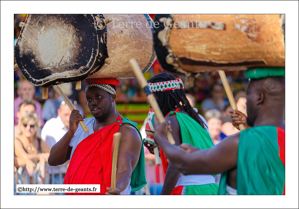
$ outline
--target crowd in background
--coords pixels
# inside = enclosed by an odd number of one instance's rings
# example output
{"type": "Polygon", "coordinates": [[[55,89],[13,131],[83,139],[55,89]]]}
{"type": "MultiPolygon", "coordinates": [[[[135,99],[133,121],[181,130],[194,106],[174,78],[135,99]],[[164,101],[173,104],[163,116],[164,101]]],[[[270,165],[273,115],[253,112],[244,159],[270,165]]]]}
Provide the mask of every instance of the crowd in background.
{"type": "MultiPolygon", "coordinates": [[[[14,72],[15,101],[14,99],[14,123],[15,127],[14,140],[14,152],[15,184],[62,184],[68,165],[68,161],[64,165],[52,167],[47,164],[49,153],[51,148],[68,130],[71,111],[65,103],[59,94],[50,87],[47,101],[41,99],[41,88],[34,86],[24,79],[19,69],[14,72]]],[[[228,136],[239,132],[232,124],[232,120],[228,111],[231,109],[218,75],[216,74],[206,74],[196,78],[193,88],[186,85],[185,90],[190,103],[205,118],[211,138],[215,146],[228,136]]],[[[146,97],[136,78],[135,79],[120,80],[121,84],[117,88],[117,103],[146,103],[146,97]]],[[[164,174],[161,166],[155,166],[155,158],[145,147],[146,174],[147,180],[150,188],[151,194],[159,194],[163,185],[164,174]]],[[[84,117],[91,117],[85,98],[85,91],[86,83],[82,82],[81,90],[75,90],[75,83],[69,83],[61,84],[60,87],[65,94],[84,117]]],[[[242,71],[236,72],[228,72],[227,76],[234,93],[237,109],[246,114],[246,95],[244,90],[247,84],[242,71]]],[[[158,62],[157,61],[145,75],[147,79],[162,71],[158,62]]],[[[19,35],[19,22],[24,21],[25,15],[15,15],[15,43],[19,35]]],[[[175,76],[181,78],[185,83],[187,78],[182,75],[174,73],[175,76]]],[[[216,178],[219,180],[219,174],[216,178]]]]}
{"type": "MultiPolygon", "coordinates": [[[[18,97],[14,100],[15,118],[15,139],[14,143],[15,147],[15,168],[16,182],[21,184],[30,183],[62,184],[68,166],[68,162],[63,165],[54,167],[47,165],[50,149],[58,140],[60,140],[67,131],[69,126],[69,119],[71,111],[57,92],[52,92],[53,96],[42,104],[34,98],[36,91],[34,86],[25,80],[21,80],[18,84],[17,93],[18,97]]],[[[210,96],[201,102],[202,104],[201,114],[205,118],[212,141],[216,145],[227,136],[237,133],[239,131],[232,125],[232,121],[228,110],[231,108],[225,97],[223,86],[220,84],[213,84],[210,89],[210,96]]],[[[159,194],[163,185],[164,174],[161,167],[155,166],[155,157],[145,148],[146,171],[149,185],[152,193],[159,194]]],[[[76,108],[80,110],[81,114],[86,117],[88,113],[85,97],[85,90],[77,91],[72,90],[75,84],[70,83],[60,84],[62,90],[71,100],[76,108]],[[74,94],[78,94],[75,97],[81,99],[80,103],[70,98],[75,98],[74,94]]],[[[235,99],[238,110],[246,114],[246,95],[244,91],[239,91],[235,93],[235,99]]],[[[195,97],[191,94],[186,94],[193,108],[197,103],[195,97]]],[[[217,180],[219,180],[219,176],[216,176],[217,180]]]]}

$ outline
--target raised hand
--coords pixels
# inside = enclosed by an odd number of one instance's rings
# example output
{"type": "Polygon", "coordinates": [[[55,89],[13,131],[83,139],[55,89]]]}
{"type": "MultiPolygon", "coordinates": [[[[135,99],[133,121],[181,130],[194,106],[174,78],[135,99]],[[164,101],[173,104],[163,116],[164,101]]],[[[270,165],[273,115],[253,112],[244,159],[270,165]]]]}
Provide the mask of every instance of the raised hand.
{"type": "Polygon", "coordinates": [[[233,126],[237,128],[239,130],[240,130],[239,128],[239,124],[243,124],[245,127],[245,129],[249,128],[249,127],[246,121],[247,116],[243,113],[237,110],[238,109],[232,110],[233,109],[229,110],[229,112],[231,115],[232,120],[233,122],[232,121],[233,126]]]}
{"type": "Polygon", "coordinates": [[[158,136],[164,135],[166,140],[167,140],[167,130],[171,132],[172,132],[171,126],[171,122],[170,121],[166,121],[162,123],[159,123],[156,117],[154,118],[155,136],[155,140],[156,144],[160,145],[159,144],[159,141],[160,137],[158,136]]]}
{"type": "Polygon", "coordinates": [[[149,144],[149,140],[148,142],[146,139],[144,140],[143,141],[144,146],[148,149],[151,154],[154,154],[154,148],[158,146],[156,144],[154,145],[150,143],[149,144]]]}
{"type": "Polygon", "coordinates": [[[83,118],[79,111],[80,110],[72,110],[70,117],[69,124],[69,133],[70,131],[73,135],[75,133],[78,127],[79,123],[79,121],[83,121],[83,118]]]}

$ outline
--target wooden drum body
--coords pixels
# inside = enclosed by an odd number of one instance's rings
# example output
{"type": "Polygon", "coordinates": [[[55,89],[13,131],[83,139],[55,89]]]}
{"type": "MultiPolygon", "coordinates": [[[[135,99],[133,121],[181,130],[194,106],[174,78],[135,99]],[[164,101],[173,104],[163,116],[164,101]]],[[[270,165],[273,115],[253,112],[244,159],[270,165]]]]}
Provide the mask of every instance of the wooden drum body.
{"type": "Polygon", "coordinates": [[[227,70],[244,70],[250,67],[265,66],[272,66],[281,67],[285,66],[284,24],[284,16],[278,14],[272,15],[195,15],[155,15],[155,21],[160,21],[160,27],[154,30],[154,44],[158,59],[162,66],[166,70],[192,74],[204,71],[227,70]]]}
{"type": "Polygon", "coordinates": [[[22,27],[15,49],[15,53],[16,61],[24,76],[27,80],[36,86],[47,87],[61,83],[69,82],[80,81],[86,78],[107,78],[111,77],[120,78],[131,78],[135,76],[129,65],[129,60],[133,58],[137,59],[141,66],[144,72],[149,69],[155,59],[155,53],[153,47],[152,26],[152,19],[147,15],[103,15],[99,14],[95,15],[87,14],[29,14],[26,19],[22,27]]]}
{"type": "Polygon", "coordinates": [[[92,72],[87,78],[111,77],[126,78],[132,78],[136,76],[129,65],[129,59],[135,58],[138,62],[143,72],[144,72],[150,68],[156,58],[153,46],[153,37],[152,20],[149,15],[141,15],[143,14],[135,15],[114,15],[104,14],[105,18],[111,17],[113,21],[107,24],[107,49],[109,58],[109,62],[105,64],[102,68],[94,73],[92,72]]]}

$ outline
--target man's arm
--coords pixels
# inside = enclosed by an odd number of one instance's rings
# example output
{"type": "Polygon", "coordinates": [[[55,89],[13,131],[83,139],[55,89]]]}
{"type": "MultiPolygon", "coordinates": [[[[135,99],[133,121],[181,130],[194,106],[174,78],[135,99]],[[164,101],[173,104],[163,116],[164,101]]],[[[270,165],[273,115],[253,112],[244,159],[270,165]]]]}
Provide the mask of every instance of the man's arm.
{"type": "MultiPolygon", "coordinates": [[[[239,133],[227,138],[220,143],[216,146],[212,148],[204,150],[200,150],[190,153],[176,146],[172,145],[168,142],[166,138],[167,124],[166,122],[159,124],[157,120],[155,120],[155,139],[162,149],[172,165],[182,173],[185,175],[198,174],[214,174],[221,173],[235,167],[237,164],[238,144],[239,140],[239,133]]],[[[188,146],[192,147],[191,145],[188,146]]]]}
{"type": "Polygon", "coordinates": [[[169,163],[168,166],[168,168],[165,175],[165,178],[163,186],[161,193],[161,195],[170,195],[174,188],[179,178],[180,172],[174,167],[169,163]]]}
{"type": "Polygon", "coordinates": [[[126,124],[123,124],[120,128],[119,130],[121,134],[120,145],[117,164],[116,181],[116,189],[112,191],[110,188],[106,188],[110,194],[118,194],[126,188],[129,183],[129,181],[131,177],[133,171],[136,166],[139,159],[140,153],[142,147],[142,143],[139,135],[136,129],[130,125],[126,124]]]}
{"type": "Polygon", "coordinates": [[[70,156],[72,149],[69,145],[78,127],[79,121],[83,121],[83,119],[81,115],[78,110],[73,110],[70,117],[70,123],[68,132],[51,148],[50,155],[48,161],[49,165],[54,166],[60,165],[64,163],[71,158],[70,157],[70,156]]]}

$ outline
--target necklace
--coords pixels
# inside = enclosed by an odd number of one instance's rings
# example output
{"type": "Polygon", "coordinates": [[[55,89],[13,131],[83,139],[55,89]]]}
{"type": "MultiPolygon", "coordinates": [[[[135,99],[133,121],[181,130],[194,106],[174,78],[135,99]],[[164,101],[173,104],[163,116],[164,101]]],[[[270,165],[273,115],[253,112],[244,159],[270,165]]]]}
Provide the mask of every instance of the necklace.
{"type": "Polygon", "coordinates": [[[32,145],[30,146],[28,146],[28,152],[34,152],[35,151],[35,147],[32,145]]]}

